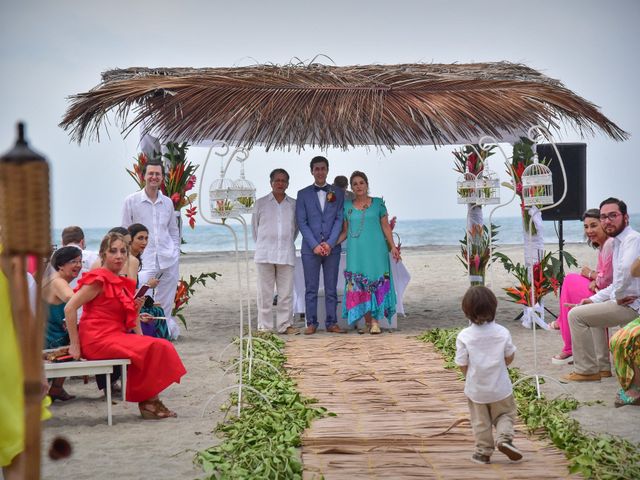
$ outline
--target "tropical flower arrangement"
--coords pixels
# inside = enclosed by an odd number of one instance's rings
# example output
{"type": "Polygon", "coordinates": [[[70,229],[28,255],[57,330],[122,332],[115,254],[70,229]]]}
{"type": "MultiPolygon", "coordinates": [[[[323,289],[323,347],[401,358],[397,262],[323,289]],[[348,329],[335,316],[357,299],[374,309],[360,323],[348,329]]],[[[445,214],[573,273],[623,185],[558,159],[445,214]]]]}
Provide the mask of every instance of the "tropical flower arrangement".
{"type": "MultiPolygon", "coordinates": [[[[542,298],[552,291],[556,296],[563,280],[562,271],[562,260],[554,255],[554,252],[545,252],[540,261],[533,264],[533,273],[534,297],[535,303],[539,303],[542,298]]],[[[509,301],[526,306],[531,307],[531,284],[529,270],[526,265],[515,263],[507,256],[501,253],[494,253],[495,257],[501,261],[508,273],[512,273],[515,277],[518,283],[515,287],[504,288],[509,301]]],[[[563,252],[562,257],[567,266],[578,266],[575,258],[567,252],[563,252]]]]}
{"type": "MultiPolygon", "coordinates": [[[[530,215],[528,210],[524,204],[522,179],[522,175],[525,169],[534,162],[535,153],[533,149],[533,142],[526,138],[522,137],[520,141],[514,144],[513,149],[513,153],[510,164],[507,164],[507,172],[512,178],[516,185],[507,185],[514,190],[519,197],[525,231],[529,232],[530,219],[530,215]]],[[[550,162],[546,159],[542,159],[539,163],[545,165],[550,162]]],[[[531,224],[532,228],[532,235],[536,235],[535,225],[531,224]]]]}
{"type": "MultiPolygon", "coordinates": [[[[187,193],[195,187],[196,179],[195,172],[198,167],[185,159],[188,148],[187,143],[179,144],[170,142],[165,145],[167,152],[161,156],[157,154],[159,159],[163,159],[168,169],[160,190],[171,199],[174,206],[174,210],[179,212],[183,208],[188,206],[185,212],[190,228],[195,228],[197,209],[193,204],[197,197],[197,193],[187,193]]],[[[148,159],[144,153],[140,153],[137,157],[132,170],[126,170],[141,189],[145,186],[143,171],[148,159]]]]}
{"type": "Polygon", "coordinates": [[[196,276],[191,275],[188,281],[183,278],[179,279],[178,286],[174,299],[174,307],[172,311],[172,316],[178,317],[186,328],[186,320],[184,316],[181,312],[186,306],[195,292],[195,286],[199,284],[206,287],[206,280],[209,279],[215,280],[220,274],[216,272],[209,272],[207,273],[202,273],[196,277],[196,276]]]}
{"type": "MultiPolygon", "coordinates": [[[[493,150],[496,146],[492,146],[487,150],[482,150],[479,145],[467,145],[459,149],[452,152],[455,158],[454,170],[462,175],[471,174],[476,177],[484,170],[487,158],[494,154],[493,150]]],[[[476,193],[475,183],[473,187],[459,187],[457,192],[460,198],[464,198],[468,197],[476,193]]],[[[486,196],[490,196],[491,192],[490,187],[484,192],[486,196]]]]}
{"type": "MultiPolygon", "coordinates": [[[[496,243],[499,226],[491,224],[491,233],[486,225],[474,224],[467,232],[464,238],[459,240],[460,244],[460,253],[457,257],[468,272],[470,276],[476,278],[471,280],[471,285],[484,285],[484,279],[487,266],[490,260],[492,248],[496,243]],[[469,259],[470,265],[468,264],[469,259]]],[[[492,257],[497,258],[498,254],[494,252],[492,257]]]]}

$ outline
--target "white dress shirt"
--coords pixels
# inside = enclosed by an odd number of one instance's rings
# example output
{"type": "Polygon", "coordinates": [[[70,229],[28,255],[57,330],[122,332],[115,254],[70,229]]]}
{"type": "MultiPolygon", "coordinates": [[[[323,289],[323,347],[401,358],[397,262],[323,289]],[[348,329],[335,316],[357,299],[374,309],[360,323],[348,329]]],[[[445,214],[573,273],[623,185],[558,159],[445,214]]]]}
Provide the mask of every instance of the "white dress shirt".
{"type": "Polygon", "coordinates": [[[455,363],[460,366],[468,366],[466,377],[464,393],[471,400],[476,403],[485,404],[500,401],[512,394],[512,385],[508,373],[505,358],[513,354],[516,350],[508,330],[504,327],[493,322],[480,325],[472,324],[460,332],[456,340],[456,350],[455,363]]]}
{"type": "Polygon", "coordinates": [[[256,263],[265,263],[295,266],[295,249],[294,242],[298,232],[295,217],[295,207],[296,201],[287,195],[279,204],[272,192],[256,201],[255,210],[252,217],[252,230],[255,243],[255,255],[254,259],[256,263]]]}
{"type": "MultiPolygon", "coordinates": [[[[595,303],[618,300],[628,296],[633,296],[640,297],[640,282],[640,278],[632,277],[630,271],[631,266],[636,259],[640,257],[640,233],[628,226],[619,234],[613,238],[613,281],[609,286],[599,291],[589,298],[595,303]]],[[[629,306],[635,310],[640,312],[640,298],[638,298],[629,306]]]]}
{"type": "MultiPolygon", "coordinates": [[[[326,200],[327,192],[323,190],[318,190],[317,193],[321,209],[321,211],[324,211],[325,204],[326,200]]],[[[320,186],[314,183],[314,186],[323,187],[328,186],[328,182],[324,184],[326,185],[320,186]]]]}
{"type": "Polygon", "coordinates": [[[172,201],[159,190],[155,203],[150,200],[144,189],[130,195],[125,199],[122,216],[122,226],[126,228],[135,223],[143,224],[149,230],[149,238],[147,246],[142,255],[142,264],[153,269],[157,264],[160,269],[165,269],[176,263],[179,259],[179,232],[175,213],[172,201]]]}

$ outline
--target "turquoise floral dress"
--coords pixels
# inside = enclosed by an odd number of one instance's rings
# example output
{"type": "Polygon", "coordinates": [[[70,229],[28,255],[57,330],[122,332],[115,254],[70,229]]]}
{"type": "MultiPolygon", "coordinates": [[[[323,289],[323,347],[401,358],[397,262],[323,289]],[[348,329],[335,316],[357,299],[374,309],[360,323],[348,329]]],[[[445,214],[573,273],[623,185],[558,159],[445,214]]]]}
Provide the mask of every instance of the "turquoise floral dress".
{"type": "Polygon", "coordinates": [[[342,306],[342,317],[348,320],[349,325],[354,324],[369,311],[375,320],[380,320],[384,318],[391,319],[396,312],[396,295],[390,267],[389,249],[381,227],[380,219],[388,214],[384,202],[381,198],[373,197],[370,206],[363,211],[354,208],[352,200],[345,200],[344,209],[344,218],[348,223],[346,268],[344,272],[345,280],[345,288],[342,306]]]}

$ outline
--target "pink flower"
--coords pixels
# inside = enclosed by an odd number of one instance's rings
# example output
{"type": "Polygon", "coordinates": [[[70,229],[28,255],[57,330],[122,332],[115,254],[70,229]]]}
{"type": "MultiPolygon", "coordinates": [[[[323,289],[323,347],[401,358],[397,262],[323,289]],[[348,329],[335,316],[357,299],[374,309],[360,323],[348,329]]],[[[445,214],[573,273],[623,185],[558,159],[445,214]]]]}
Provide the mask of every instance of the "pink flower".
{"type": "Polygon", "coordinates": [[[179,203],[181,198],[180,194],[176,192],[177,193],[172,194],[171,197],[170,197],[174,205],[174,208],[178,206],[179,203]]]}
{"type": "Polygon", "coordinates": [[[478,272],[479,270],[480,262],[480,258],[479,254],[476,254],[473,259],[475,268],[475,271],[478,272]]]}
{"type": "Polygon", "coordinates": [[[390,228],[393,231],[395,227],[397,219],[395,215],[389,222],[390,228]]]}
{"type": "Polygon", "coordinates": [[[189,191],[190,190],[195,186],[196,180],[196,176],[194,175],[192,175],[188,180],[185,187],[185,191],[189,191]]]}

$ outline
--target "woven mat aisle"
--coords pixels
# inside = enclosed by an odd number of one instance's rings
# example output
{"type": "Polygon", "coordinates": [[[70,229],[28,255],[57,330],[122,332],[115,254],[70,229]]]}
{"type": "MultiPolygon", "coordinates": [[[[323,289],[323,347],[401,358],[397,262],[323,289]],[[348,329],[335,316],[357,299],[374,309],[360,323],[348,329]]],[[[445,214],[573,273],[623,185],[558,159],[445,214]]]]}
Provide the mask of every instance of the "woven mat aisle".
{"type": "Polygon", "coordinates": [[[499,452],[494,452],[491,465],[479,465],[469,461],[473,450],[473,439],[462,381],[458,380],[455,372],[444,369],[442,357],[428,344],[396,334],[370,335],[332,335],[321,334],[310,337],[299,337],[288,340],[286,348],[287,367],[302,394],[318,399],[318,403],[338,415],[316,420],[303,436],[302,458],[305,470],[305,479],[320,478],[321,474],[327,479],[402,479],[406,478],[471,479],[549,479],[568,478],[567,464],[563,453],[544,442],[527,439],[523,427],[518,428],[514,442],[524,455],[523,461],[514,464],[499,452]],[[449,427],[458,422],[448,433],[442,434],[449,427]]]}

